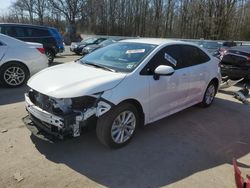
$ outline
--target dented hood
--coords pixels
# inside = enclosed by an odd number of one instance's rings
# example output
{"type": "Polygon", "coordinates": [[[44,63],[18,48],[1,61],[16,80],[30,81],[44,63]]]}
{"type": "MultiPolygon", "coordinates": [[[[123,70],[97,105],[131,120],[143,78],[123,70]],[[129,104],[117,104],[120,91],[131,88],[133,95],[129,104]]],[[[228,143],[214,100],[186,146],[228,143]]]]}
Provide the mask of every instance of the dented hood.
{"type": "Polygon", "coordinates": [[[122,73],[111,72],[106,70],[85,65],[78,63],[68,63],[56,66],[48,68],[34,75],[28,82],[28,86],[33,89],[43,94],[56,98],[70,98],[93,94],[114,88],[116,86],[125,78],[126,74],[122,73]]]}

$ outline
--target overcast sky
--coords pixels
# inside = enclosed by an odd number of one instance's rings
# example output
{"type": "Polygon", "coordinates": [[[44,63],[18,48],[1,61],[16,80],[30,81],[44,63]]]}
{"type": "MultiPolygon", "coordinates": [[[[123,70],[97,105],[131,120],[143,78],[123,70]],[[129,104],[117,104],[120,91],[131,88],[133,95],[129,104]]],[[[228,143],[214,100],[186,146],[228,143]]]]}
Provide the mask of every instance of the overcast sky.
{"type": "Polygon", "coordinates": [[[12,4],[10,3],[16,1],[14,0],[1,0],[0,5],[0,13],[1,15],[7,12],[8,11],[8,7],[12,4]]]}

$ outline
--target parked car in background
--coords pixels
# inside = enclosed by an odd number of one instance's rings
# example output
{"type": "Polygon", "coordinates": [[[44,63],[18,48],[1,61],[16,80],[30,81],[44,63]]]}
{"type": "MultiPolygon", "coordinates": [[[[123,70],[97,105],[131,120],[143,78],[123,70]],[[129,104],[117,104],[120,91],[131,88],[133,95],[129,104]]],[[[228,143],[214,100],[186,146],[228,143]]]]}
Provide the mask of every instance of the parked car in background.
{"type": "Polygon", "coordinates": [[[230,78],[234,79],[243,78],[250,78],[250,46],[237,46],[228,49],[225,51],[221,61],[221,67],[222,75],[227,76],[230,78]]]}
{"type": "Polygon", "coordinates": [[[181,41],[189,42],[192,43],[196,44],[205,49],[211,54],[214,55],[217,50],[222,46],[222,42],[221,41],[205,40],[204,39],[200,40],[196,39],[198,40],[192,39],[182,39],[181,41]]]}
{"type": "Polygon", "coordinates": [[[237,43],[233,41],[226,41],[222,42],[222,43],[221,47],[216,50],[213,54],[214,56],[221,59],[224,54],[227,50],[228,49],[235,46],[240,45],[241,45],[241,43],[237,43]]]}
{"type": "Polygon", "coordinates": [[[46,132],[62,139],[67,135],[78,137],[81,133],[81,129],[87,125],[89,120],[94,119],[97,121],[96,132],[100,142],[109,147],[114,148],[118,148],[123,146],[129,142],[135,134],[137,128],[141,125],[148,124],[196,104],[207,107],[212,104],[220,82],[220,77],[219,60],[195,45],[178,41],[162,39],[143,39],[135,39],[123,40],[95,51],[73,63],[55,66],[45,70],[34,76],[29,80],[28,85],[31,89],[25,96],[26,108],[33,123],[32,127],[28,126],[32,130],[38,129],[40,134],[46,132]],[[65,72],[70,75],[65,77],[65,72]]]}
{"type": "Polygon", "coordinates": [[[8,87],[17,87],[23,85],[28,79],[31,76],[37,72],[47,67],[48,67],[48,60],[45,54],[45,50],[42,44],[36,43],[27,43],[2,34],[0,34],[0,83],[8,87]]]}
{"type": "Polygon", "coordinates": [[[124,39],[126,38],[110,38],[106,40],[105,40],[102,42],[98,44],[94,44],[90,45],[87,46],[82,49],[82,55],[85,55],[92,52],[97,49],[104,47],[119,41],[124,39]]]}
{"type": "Polygon", "coordinates": [[[211,53],[213,56],[215,52],[220,48],[221,48],[222,44],[222,42],[216,41],[211,41],[205,40],[203,41],[199,41],[199,46],[204,48],[210,53],[211,53]]]}
{"type": "Polygon", "coordinates": [[[77,55],[81,55],[82,53],[83,48],[90,45],[97,45],[102,42],[106,40],[108,38],[106,37],[92,37],[85,39],[80,42],[72,42],[70,47],[70,51],[71,51],[77,54],[77,55]]]}
{"type": "Polygon", "coordinates": [[[16,24],[0,23],[0,33],[16,38],[23,41],[30,42],[35,42],[43,44],[43,46],[45,50],[45,54],[47,55],[49,63],[52,63],[57,53],[60,53],[64,51],[64,46],[62,37],[56,28],[50,27],[33,25],[25,24],[16,24]]]}
{"type": "Polygon", "coordinates": [[[223,56],[224,51],[225,51],[229,48],[235,46],[240,45],[242,44],[237,42],[231,41],[221,41],[209,40],[205,40],[185,39],[181,39],[181,41],[184,41],[193,43],[199,45],[199,46],[204,48],[210,53],[214,56],[218,58],[220,58],[222,54],[223,56]]]}

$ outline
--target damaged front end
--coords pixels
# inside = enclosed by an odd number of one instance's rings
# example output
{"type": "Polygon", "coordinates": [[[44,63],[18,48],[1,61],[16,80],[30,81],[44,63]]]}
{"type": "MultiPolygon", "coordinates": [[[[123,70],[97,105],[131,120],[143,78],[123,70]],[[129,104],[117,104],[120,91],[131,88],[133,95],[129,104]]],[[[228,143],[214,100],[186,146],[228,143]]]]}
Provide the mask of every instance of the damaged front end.
{"type": "Polygon", "coordinates": [[[63,139],[67,135],[75,137],[80,136],[82,128],[87,127],[89,119],[97,118],[105,113],[110,110],[113,104],[112,104],[101,97],[104,92],[97,93],[90,96],[76,97],[77,98],[58,99],[47,96],[36,91],[31,89],[28,93],[25,93],[26,110],[28,111],[30,119],[38,130],[44,131],[58,138],[63,139]]]}

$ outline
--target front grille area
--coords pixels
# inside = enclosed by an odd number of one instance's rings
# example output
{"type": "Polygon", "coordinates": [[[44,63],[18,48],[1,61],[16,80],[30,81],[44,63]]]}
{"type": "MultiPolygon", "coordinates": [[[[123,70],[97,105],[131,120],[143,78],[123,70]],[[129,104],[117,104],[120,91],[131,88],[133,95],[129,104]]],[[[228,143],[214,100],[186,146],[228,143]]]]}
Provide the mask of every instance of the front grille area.
{"type": "Polygon", "coordinates": [[[53,109],[52,101],[49,97],[34,90],[30,90],[32,91],[29,91],[28,95],[32,103],[39,107],[40,108],[46,111],[51,113],[53,112],[52,107],[53,109]]]}

